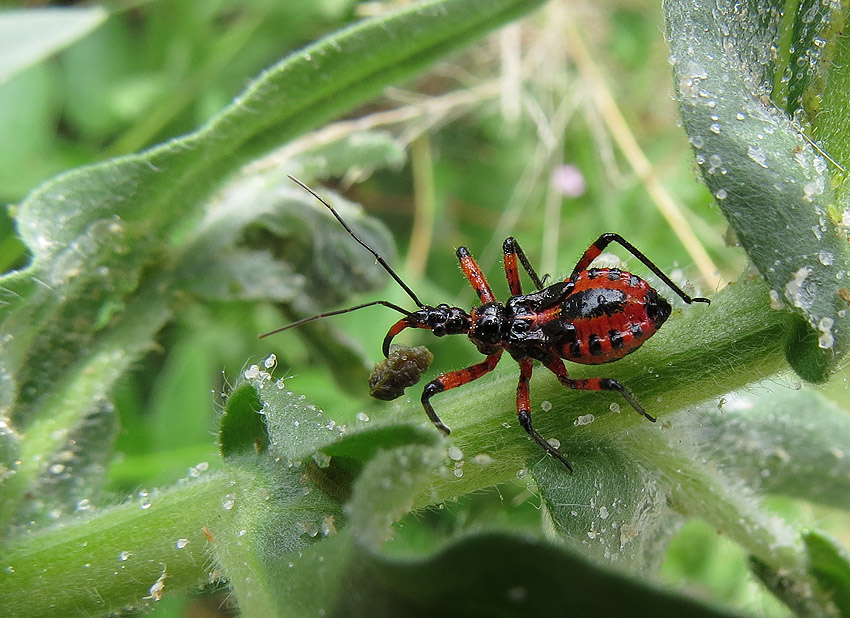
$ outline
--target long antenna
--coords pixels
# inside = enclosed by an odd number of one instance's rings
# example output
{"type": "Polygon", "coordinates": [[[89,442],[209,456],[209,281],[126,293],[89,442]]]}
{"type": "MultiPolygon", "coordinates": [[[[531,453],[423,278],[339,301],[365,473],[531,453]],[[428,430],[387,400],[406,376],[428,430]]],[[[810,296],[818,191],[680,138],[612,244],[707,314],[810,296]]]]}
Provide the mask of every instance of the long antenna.
{"type": "MultiPolygon", "coordinates": [[[[371,253],[377,261],[392,277],[411,298],[418,307],[422,308],[424,305],[415,294],[395,272],[383,258],[373,249],[357,236],[354,232],[345,222],[332,206],[312,189],[304,183],[291,175],[287,176],[312,195],[330,210],[333,215],[344,228],[357,242],[371,253]]],[[[408,315],[410,313],[392,305],[392,307],[408,315]]],[[[385,304],[385,306],[391,306],[387,303],[376,303],[379,304],[385,304]]],[[[297,322],[289,326],[293,326],[302,322],[297,322]]],[[[325,315],[334,315],[334,313],[330,313],[325,315]]]]}
{"type": "Polygon", "coordinates": [[[342,314],[367,307],[377,305],[382,305],[395,310],[407,316],[412,315],[408,311],[388,301],[378,300],[343,309],[322,313],[298,320],[285,326],[269,332],[259,335],[259,339],[263,338],[318,319],[342,314]]]}

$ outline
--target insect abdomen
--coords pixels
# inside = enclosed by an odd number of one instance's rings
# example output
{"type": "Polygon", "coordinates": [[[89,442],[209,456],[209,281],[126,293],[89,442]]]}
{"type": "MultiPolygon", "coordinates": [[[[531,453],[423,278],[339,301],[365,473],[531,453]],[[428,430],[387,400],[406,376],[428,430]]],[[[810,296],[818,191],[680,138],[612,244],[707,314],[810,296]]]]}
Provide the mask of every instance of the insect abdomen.
{"type": "Polygon", "coordinates": [[[581,364],[600,364],[617,360],[639,348],[648,338],[652,336],[670,315],[671,307],[651,286],[636,275],[617,269],[589,269],[578,276],[574,290],[562,303],[560,318],[573,324],[575,328],[575,340],[562,345],[560,352],[562,357],[581,364]]]}

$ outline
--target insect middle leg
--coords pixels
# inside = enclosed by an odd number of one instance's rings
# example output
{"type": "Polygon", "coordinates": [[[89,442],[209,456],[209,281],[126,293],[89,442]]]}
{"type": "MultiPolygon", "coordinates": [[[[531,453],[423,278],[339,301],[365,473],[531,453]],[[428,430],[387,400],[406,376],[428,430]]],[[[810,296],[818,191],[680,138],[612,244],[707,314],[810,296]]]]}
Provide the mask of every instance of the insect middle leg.
{"type": "Polygon", "coordinates": [[[549,362],[544,365],[555,374],[563,385],[572,389],[583,390],[606,391],[614,391],[619,392],[630,406],[650,421],[655,422],[656,418],[648,414],[643,407],[626,387],[616,380],[607,378],[573,379],[569,378],[566,368],[562,359],[557,358],[549,362]]]}
{"type": "Polygon", "coordinates": [[[462,369],[443,374],[427,384],[423,391],[421,399],[422,404],[428,417],[436,427],[446,435],[450,435],[450,429],[441,420],[434,410],[429,400],[435,394],[461,386],[477,379],[493,370],[501,359],[502,349],[494,354],[490,355],[482,362],[462,369]]]}
{"type": "Polygon", "coordinates": [[[532,427],[530,408],[529,388],[528,384],[532,374],[533,364],[532,359],[528,358],[519,361],[520,369],[520,376],[517,391],[517,411],[520,424],[535,442],[543,448],[548,453],[564,464],[572,474],[573,470],[571,465],[559,450],[553,446],[532,427]]]}
{"type": "Polygon", "coordinates": [[[512,237],[508,237],[503,243],[504,263],[505,271],[511,294],[515,296],[522,294],[522,290],[518,272],[517,257],[538,290],[543,289],[543,283],[537,274],[527,257],[524,253],[516,239],[512,237]]]}
{"type": "Polygon", "coordinates": [[[577,263],[569,279],[574,281],[581,272],[587,269],[591,262],[603,252],[612,241],[618,243],[640,261],[666,284],[686,303],[699,302],[710,303],[709,299],[700,297],[692,298],[678,286],[657,266],[639,250],[617,233],[605,233],[600,236],[585,252],[577,263]]]}

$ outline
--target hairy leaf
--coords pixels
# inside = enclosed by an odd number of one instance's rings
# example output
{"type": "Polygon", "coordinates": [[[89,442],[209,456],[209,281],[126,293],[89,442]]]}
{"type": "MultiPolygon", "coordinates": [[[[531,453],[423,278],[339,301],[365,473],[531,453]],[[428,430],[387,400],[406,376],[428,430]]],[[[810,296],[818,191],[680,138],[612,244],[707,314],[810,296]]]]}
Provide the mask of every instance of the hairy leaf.
{"type": "MultiPolygon", "coordinates": [[[[840,178],[834,160],[805,138],[799,119],[782,110],[771,98],[774,75],[809,71],[810,53],[819,55],[816,23],[810,27],[802,21],[823,17],[814,3],[799,3],[799,12],[782,15],[786,3],[768,0],[746,3],[723,0],[714,4],[692,0],[664,3],[680,111],[703,178],[753,263],[768,283],[772,308],[784,308],[800,318],[797,329],[786,339],[786,357],[801,378],[822,383],[850,348],[850,318],[847,314],[845,275],[850,267],[850,251],[841,218],[843,194],[834,189],[840,178]],[[791,27],[808,34],[793,42],[794,53],[777,59],[775,52],[781,38],[791,27]]],[[[791,96],[798,99],[796,81],[791,96]]],[[[847,68],[835,67],[846,76],[847,68]]]]}

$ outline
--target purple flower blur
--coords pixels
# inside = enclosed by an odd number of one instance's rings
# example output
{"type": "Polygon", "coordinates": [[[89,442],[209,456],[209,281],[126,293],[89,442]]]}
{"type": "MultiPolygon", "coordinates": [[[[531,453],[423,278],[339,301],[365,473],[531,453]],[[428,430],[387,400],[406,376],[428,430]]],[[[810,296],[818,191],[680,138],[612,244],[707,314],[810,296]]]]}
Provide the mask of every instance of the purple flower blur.
{"type": "Polygon", "coordinates": [[[553,171],[551,177],[551,183],[553,188],[560,193],[565,196],[573,198],[579,197],[585,193],[586,189],[586,183],[583,175],[579,168],[573,165],[567,164],[558,166],[553,171]]]}

